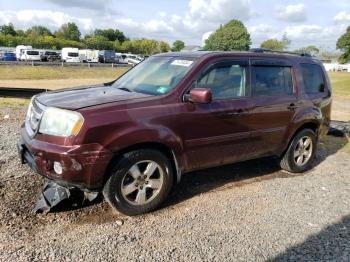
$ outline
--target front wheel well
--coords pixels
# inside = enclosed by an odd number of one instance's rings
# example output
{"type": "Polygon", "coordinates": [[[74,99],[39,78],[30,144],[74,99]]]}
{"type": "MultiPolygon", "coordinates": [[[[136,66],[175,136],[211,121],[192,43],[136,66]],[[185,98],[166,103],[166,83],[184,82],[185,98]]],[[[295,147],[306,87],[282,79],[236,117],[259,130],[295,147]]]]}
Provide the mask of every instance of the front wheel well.
{"type": "Polygon", "coordinates": [[[169,160],[171,163],[174,173],[174,183],[175,185],[178,181],[178,166],[177,161],[173,152],[169,147],[161,143],[155,142],[148,142],[144,143],[141,143],[137,144],[124,148],[121,150],[115,153],[113,157],[110,161],[106,170],[104,178],[104,184],[109,179],[108,175],[110,170],[117,161],[126,153],[132,151],[143,149],[152,149],[157,150],[164,154],[169,160]]]}

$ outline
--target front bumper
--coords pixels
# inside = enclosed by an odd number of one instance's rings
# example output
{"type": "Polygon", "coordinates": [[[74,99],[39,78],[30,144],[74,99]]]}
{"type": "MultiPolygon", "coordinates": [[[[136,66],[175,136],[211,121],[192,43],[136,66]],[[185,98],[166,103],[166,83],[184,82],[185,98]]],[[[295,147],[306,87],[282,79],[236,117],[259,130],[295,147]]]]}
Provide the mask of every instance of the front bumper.
{"type": "Polygon", "coordinates": [[[53,180],[60,185],[67,187],[76,187],[83,190],[94,191],[100,190],[103,185],[104,176],[107,166],[113,155],[110,151],[104,148],[99,144],[96,143],[70,146],[64,146],[46,142],[33,138],[32,140],[27,134],[23,126],[21,129],[21,137],[17,144],[18,151],[22,164],[28,164],[34,172],[51,180],[53,180]],[[60,175],[55,172],[53,168],[53,164],[55,161],[61,163],[64,172],[60,175]]]}

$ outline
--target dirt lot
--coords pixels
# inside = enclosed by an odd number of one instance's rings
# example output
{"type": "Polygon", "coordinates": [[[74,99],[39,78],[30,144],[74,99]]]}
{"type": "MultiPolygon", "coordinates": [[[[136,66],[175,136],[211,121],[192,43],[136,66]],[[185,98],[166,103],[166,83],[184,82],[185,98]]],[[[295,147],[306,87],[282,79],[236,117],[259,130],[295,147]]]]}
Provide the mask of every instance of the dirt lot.
{"type": "Polygon", "coordinates": [[[23,118],[25,106],[0,106],[0,261],[150,261],[231,261],[235,260],[248,261],[263,261],[268,260],[287,261],[318,261],[323,260],[350,261],[350,148],[347,138],[329,136],[320,143],[315,167],[309,172],[297,175],[282,172],[274,159],[268,158],[187,174],[175,189],[162,209],[151,214],[130,218],[113,212],[101,198],[90,205],[85,204],[81,205],[81,199],[76,198],[65,203],[53,213],[33,215],[31,211],[43,181],[27,167],[19,164],[15,147],[15,143],[18,137],[18,130],[23,118]]]}

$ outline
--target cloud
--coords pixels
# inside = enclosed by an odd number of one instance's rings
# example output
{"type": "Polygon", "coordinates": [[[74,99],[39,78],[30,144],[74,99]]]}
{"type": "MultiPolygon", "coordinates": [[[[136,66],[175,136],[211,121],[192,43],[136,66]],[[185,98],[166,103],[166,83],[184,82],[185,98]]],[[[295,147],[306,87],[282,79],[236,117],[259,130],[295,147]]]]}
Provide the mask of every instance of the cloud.
{"type": "Polygon", "coordinates": [[[306,6],[303,4],[297,4],[295,5],[279,6],[275,8],[275,17],[276,19],[285,21],[290,22],[301,22],[306,21],[307,17],[307,13],[306,6]]]}
{"type": "Polygon", "coordinates": [[[62,12],[58,12],[46,10],[24,10],[20,11],[0,11],[0,24],[6,24],[11,22],[18,28],[26,29],[34,25],[43,25],[53,30],[57,29],[63,24],[67,22],[74,22],[83,30],[87,31],[93,28],[94,23],[93,23],[92,19],[80,18],[71,16],[66,14],[62,12]]]}
{"type": "Polygon", "coordinates": [[[302,38],[306,37],[307,38],[311,36],[312,37],[315,35],[320,35],[318,34],[322,33],[322,27],[318,25],[313,24],[311,25],[307,25],[291,26],[287,26],[285,29],[285,31],[289,37],[296,39],[297,38],[302,38]]]}
{"type": "Polygon", "coordinates": [[[291,50],[310,45],[315,45],[323,48],[330,49],[335,49],[335,42],[339,37],[340,35],[344,33],[346,29],[346,24],[338,25],[320,26],[316,24],[307,24],[283,26],[266,24],[259,24],[247,28],[251,35],[254,46],[252,47],[258,47],[264,41],[271,38],[282,39],[283,35],[286,34],[287,38],[291,40],[291,47],[290,45],[291,50]]]}
{"type": "Polygon", "coordinates": [[[110,0],[42,0],[42,1],[54,4],[60,6],[64,8],[70,7],[74,7],[82,9],[88,9],[98,11],[106,11],[111,2],[110,0]]]}
{"type": "Polygon", "coordinates": [[[279,38],[280,36],[281,28],[278,28],[268,24],[263,23],[261,24],[256,25],[249,27],[248,28],[248,32],[250,33],[252,40],[253,43],[255,43],[256,47],[262,42],[268,39],[273,38],[279,38]]]}
{"type": "Polygon", "coordinates": [[[250,1],[246,0],[190,0],[189,5],[189,16],[191,20],[196,21],[205,21],[217,23],[221,23],[230,20],[234,18],[245,21],[252,17],[254,13],[251,6],[250,1]]]}
{"type": "Polygon", "coordinates": [[[172,39],[180,38],[189,40],[195,38],[200,39],[205,32],[216,30],[220,24],[226,23],[232,19],[238,19],[243,21],[247,21],[255,15],[255,13],[252,7],[250,0],[190,0],[188,4],[188,11],[180,15],[176,14],[166,16],[160,16],[157,20],[152,20],[146,23],[142,24],[140,28],[145,32],[151,32],[161,37],[169,37],[170,32],[172,39]]]}
{"type": "Polygon", "coordinates": [[[339,24],[350,23],[350,13],[344,12],[346,11],[342,11],[338,13],[333,19],[333,21],[337,24],[339,24]]]}
{"type": "MultiPolygon", "coordinates": [[[[182,39],[189,44],[199,44],[202,36],[205,32],[216,30],[220,24],[226,23],[232,19],[238,19],[243,21],[247,21],[255,15],[250,0],[189,0],[187,11],[180,14],[168,14],[164,12],[158,12],[154,18],[145,21],[141,21],[127,18],[124,16],[117,16],[107,12],[103,15],[84,15],[84,12],[74,12],[74,16],[64,10],[51,11],[47,10],[25,10],[16,12],[12,11],[0,11],[0,22],[5,23],[12,22],[16,27],[27,28],[35,24],[44,24],[52,30],[56,30],[62,24],[71,21],[76,22],[83,34],[95,28],[117,28],[123,31],[130,37],[148,37],[173,41],[177,39],[182,39]],[[198,39],[195,43],[192,39],[198,39]],[[82,14],[85,18],[81,18],[82,14]]],[[[109,8],[110,1],[96,0],[41,0],[62,7],[84,8],[91,12],[96,9],[101,12],[109,8]]]]}
{"type": "Polygon", "coordinates": [[[321,26],[314,24],[308,25],[288,26],[283,29],[287,36],[292,42],[297,43],[298,47],[302,46],[313,45],[334,49],[335,47],[335,42],[339,37],[346,29],[346,25],[337,25],[321,26]]]}
{"type": "Polygon", "coordinates": [[[210,36],[213,32],[214,31],[211,31],[204,33],[202,37],[202,46],[206,45],[205,44],[205,42],[210,36]]]}

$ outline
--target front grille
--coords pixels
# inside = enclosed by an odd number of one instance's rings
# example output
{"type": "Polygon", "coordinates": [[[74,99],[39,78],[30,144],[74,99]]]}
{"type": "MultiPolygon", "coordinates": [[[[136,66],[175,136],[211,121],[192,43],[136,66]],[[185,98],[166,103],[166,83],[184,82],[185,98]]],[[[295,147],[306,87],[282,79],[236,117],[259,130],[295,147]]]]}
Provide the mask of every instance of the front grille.
{"type": "Polygon", "coordinates": [[[36,134],[39,128],[40,121],[43,113],[45,109],[45,107],[38,102],[37,102],[35,98],[33,98],[27,116],[25,125],[27,130],[28,134],[32,137],[36,134]]]}

